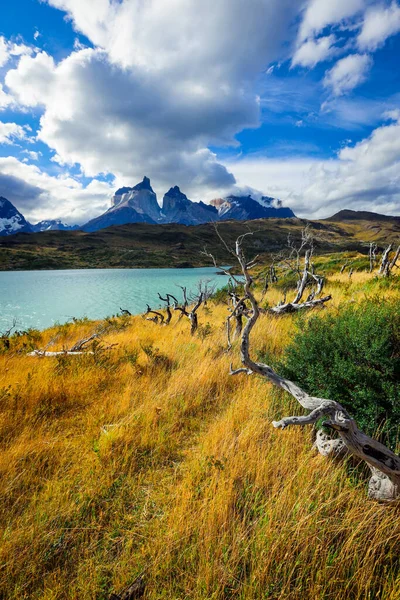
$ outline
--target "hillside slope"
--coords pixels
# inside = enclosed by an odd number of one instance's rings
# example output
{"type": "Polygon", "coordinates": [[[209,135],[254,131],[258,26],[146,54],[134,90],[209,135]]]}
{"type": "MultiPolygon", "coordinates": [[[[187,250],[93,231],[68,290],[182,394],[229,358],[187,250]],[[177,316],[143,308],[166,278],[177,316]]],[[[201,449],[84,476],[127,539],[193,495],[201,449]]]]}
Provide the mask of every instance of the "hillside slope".
{"type": "MultiPolygon", "coordinates": [[[[275,430],[270,422],[283,414],[299,413],[289,399],[256,376],[228,376],[230,362],[239,367],[238,346],[227,356],[224,326],[227,306],[211,304],[199,310],[200,332],[191,338],[187,321],[174,319],[169,327],[160,327],[139,317],[115,321],[104,342],[118,344],[109,352],[96,351],[94,355],[43,359],[28,357],[24,352],[54,340],[49,349],[70,345],[93,331],[94,324],[82,322],[16,338],[13,352],[0,353],[1,447],[0,526],[3,532],[0,553],[0,596],[9,600],[105,600],[145,573],[144,599],[237,600],[362,600],[369,599],[398,600],[400,581],[399,545],[400,523],[395,509],[366,500],[363,477],[314,453],[310,429],[275,430]]],[[[329,310],[335,312],[342,303],[357,302],[367,294],[383,293],[379,283],[364,272],[331,276],[326,291],[334,295],[329,310]]],[[[293,333],[297,319],[291,315],[278,319],[263,315],[254,332],[254,349],[279,356],[293,333]]],[[[282,293],[272,288],[263,300],[275,304],[282,293]]],[[[398,295],[398,291],[385,286],[385,295],[398,295]]]]}
{"type": "MultiPolygon", "coordinates": [[[[206,246],[216,254],[219,260],[225,261],[230,258],[221,246],[212,223],[189,227],[177,224],[157,225],[139,223],[114,227],[91,233],[79,231],[50,231],[34,234],[21,234],[0,238],[0,270],[20,269],[24,270],[39,269],[133,267],[162,267],[203,266],[209,264],[201,253],[206,246]]],[[[395,241],[400,234],[400,224],[396,221],[372,221],[347,220],[336,223],[329,221],[310,221],[310,225],[320,240],[317,244],[321,251],[339,249],[367,251],[364,242],[375,241],[383,245],[390,239],[395,241]]],[[[247,247],[257,254],[274,252],[286,245],[288,234],[299,236],[307,221],[299,219],[262,219],[254,221],[244,222],[231,221],[219,223],[218,229],[228,241],[249,230],[255,234],[246,240],[247,247]]]]}

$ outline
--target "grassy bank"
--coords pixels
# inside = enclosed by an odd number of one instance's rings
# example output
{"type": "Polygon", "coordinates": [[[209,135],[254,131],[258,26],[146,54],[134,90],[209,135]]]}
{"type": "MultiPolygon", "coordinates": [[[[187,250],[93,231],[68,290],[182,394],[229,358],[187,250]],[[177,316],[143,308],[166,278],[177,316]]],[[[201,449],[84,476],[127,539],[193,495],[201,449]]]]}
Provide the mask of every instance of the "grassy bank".
{"type": "MultiPolygon", "coordinates": [[[[165,328],[137,317],[112,321],[104,342],[118,345],[106,352],[97,347],[91,356],[28,357],[25,352],[35,346],[43,347],[57,335],[54,348],[66,347],[93,331],[93,323],[80,322],[14,339],[11,349],[0,354],[1,501],[0,598],[106,600],[112,591],[120,591],[144,571],[146,580],[145,599],[179,600],[261,599],[290,600],[398,600],[400,596],[400,522],[398,508],[368,501],[362,473],[324,459],[313,451],[310,429],[274,430],[270,421],[299,411],[290,399],[256,376],[228,376],[230,362],[239,367],[237,343],[228,356],[224,328],[226,305],[212,303],[199,309],[200,333],[191,338],[187,321],[175,319],[165,328]]],[[[398,282],[387,284],[363,272],[355,272],[350,280],[346,273],[330,275],[326,291],[334,296],[326,310],[336,314],[346,304],[359,302],[367,296],[400,297],[398,282]]],[[[275,318],[263,314],[253,335],[253,349],[279,358],[296,330],[298,319],[292,315],[275,318]]],[[[276,304],[282,293],[278,288],[269,290],[262,303],[276,304]]]]}

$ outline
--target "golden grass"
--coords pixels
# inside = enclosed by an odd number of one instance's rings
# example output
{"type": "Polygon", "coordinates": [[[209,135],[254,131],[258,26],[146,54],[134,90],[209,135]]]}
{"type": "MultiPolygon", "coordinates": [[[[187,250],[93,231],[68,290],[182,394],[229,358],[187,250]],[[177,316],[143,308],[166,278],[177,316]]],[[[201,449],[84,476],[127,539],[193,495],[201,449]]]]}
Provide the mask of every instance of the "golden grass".
{"type": "MultiPolygon", "coordinates": [[[[398,508],[380,505],[366,499],[365,482],[351,476],[345,466],[335,466],[312,451],[310,430],[275,431],[270,423],[284,413],[298,412],[298,407],[260,378],[228,375],[230,361],[239,366],[237,346],[230,357],[225,352],[224,320],[227,308],[211,304],[199,311],[200,324],[210,323],[211,333],[203,340],[189,335],[189,324],[184,319],[164,328],[134,316],[126,329],[110,332],[105,340],[119,345],[112,351],[91,356],[38,359],[15,353],[0,355],[0,471],[2,484],[0,490],[0,599],[107,599],[111,591],[119,591],[145,570],[147,599],[190,600],[228,599],[335,600],[398,600],[400,596],[400,517],[398,508]]],[[[292,315],[273,319],[263,315],[253,336],[253,348],[281,353],[295,327],[292,315]]],[[[336,310],[340,303],[357,301],[368,292],[369,275],[356,272],[350,282],[346,274],[335,276],[330,285],[334,298],[328,310],[336,310]]],[[[92,330],[92,323],[66,326],[56,345],[68,345],[92,330]]],[[[279,299],[280,292],[272,289],[265,298],[271,305],[279,299]]],[[[54,329],[43,332],[44,343],[54,335],[54,329]]],[[[394,288],[384,294],[399,294],[394,288]]]]}

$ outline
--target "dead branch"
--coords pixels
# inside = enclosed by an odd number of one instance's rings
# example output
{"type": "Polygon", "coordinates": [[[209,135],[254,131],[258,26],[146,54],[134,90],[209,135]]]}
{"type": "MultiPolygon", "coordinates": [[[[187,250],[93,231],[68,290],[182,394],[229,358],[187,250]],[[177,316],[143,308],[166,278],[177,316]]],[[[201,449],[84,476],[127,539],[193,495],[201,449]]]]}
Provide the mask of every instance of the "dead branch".
{"type": "Polygon", "coordinates": [[[399,245],[391,262],[390,261],[389,269],[389,273],[391,272],[394,267],[398,268],[397,261],[399,259],[400,253],[400,245],[399,245]]]}
{"type": "Polygon", "coordinates": [[[381,261],[380,268],[378,273],[386,277],[389,276],[390,272],[390,261],[389,259],[393,244],[389,244],[385,250],[384,250],[381,261]]]}
{"type": "MultiPolygon", "coordinates": [[[[240,351],[241,361],[244,367],[235,371],[231,370],[231,374],[248,373],[254,373],[266,378],[276,386],[284,390],[297,400],[302,407],[310,411],[308,415],[287,417],[272,423],[274,427],[283,429],[289,426],[313,424],[322,417],[327,420],[324,424],[338,435],[349,453],[366,462],[371,469],[372,475],[369,485],[369,497],[381,500],[392,500],[400,497],[400,458],[384,445],[368,436],[358,429],[357,424],[342,405],[332,400],[310,396],[293,382],[279,375],[269,365],[254,361],[250,352],[250,335],[260,316],[260,310],[252,289],[252,278],[247,267],[247,263],[242,249],[241,238],[238,238],[234,252],[242,271],[245,280],[244,289],[244,295],[249,301],[251,305],[250,314],[246,315],[247,321],[242,331],[240,351]]],[[[338,452],[338,443],[326,444],[330,439],[320,440],[325,455],[338,452]]]]}
{"type": "Polygon", "coordinates": [[[148,317],[145,319],[153,322],[157,324],[160,322],[161,326],[164,322],[164,315],[161,313],[157,311],[152,310],[150,306],[147,303],[147,309],[145,313],[144,312],[144,316],[151,314],[153,314],[156,316],[152,317],[148,317]]]}
{"type": "MultiPolygon", "coordinates": [[[[198,320],[197,311],[201,304],[203,299],[202,293],[201,292],[196,302],[193,306],[190,312],[185,305],[180,306],[176,304],[174,306],[174,310],[180,311],[182,316],[186,316],[189,319],[191,326],[190,332],[193,336],[198,327],[198,320]]],[[[184,299],[185,302],[185,296],[184,299]]]]}
{"type": "Polygon", "coordinates": [[[165,309],[167,314],[167,316],[164,322],[165,325],[169,325],[170,322],[172,318],[172,314],[171,307],[170,298],[173,297],[169,294],[165,294],[167,295],[164,297],[162,297],[159,292],[158,295],[159,299],[163,302],[167,304],[165,309]]]}
{"type": "Polygon", "coordinates": [[[295,298],[290,302],[286,302],[286,292],[283,300],[276,306],[269,310],[275,314],[283,314],[305,309],[309,309],[319,305],[323,305],[332,298],[329,295],[322,298],[318,298],[322,292],[324,284],[324,277],[318,276],[315,272],[315,267],[311,261],[314,251],[314,239],[308,224],[302,231],[301,241],[296,244],[291,238],[289,233],[288,240],[289,255],[285,257],[281,255],[281,265],[285,268],[297,274],[298,279],[297,282],[295,298]],[[316,283],[316,288],[312,290],[305,302],[302,299],[306,289],[312,280],[316,283]],[[301,267],[302,255],[304,251],[303,270],[301,267]]]}
{"type": "MultiPolygon", "coordinates": [[[[57,351],[49,351],[46,349],[55,344],[59,337],[59,335],[54,336],[43,349],[38,349],[28,353],[28,356],[45,357],[64,355],[73,355],[92,354],[95,352],[84,349],[84,347],[91,342],[98,339],[106,333],[106,328],[102,327],[86,338],[83,338],[79,340],[68,349],[64,349],[57,351]]],[[[117,344],[113,344],[101,348],[104,350],[113,348],[117,344]]]]}

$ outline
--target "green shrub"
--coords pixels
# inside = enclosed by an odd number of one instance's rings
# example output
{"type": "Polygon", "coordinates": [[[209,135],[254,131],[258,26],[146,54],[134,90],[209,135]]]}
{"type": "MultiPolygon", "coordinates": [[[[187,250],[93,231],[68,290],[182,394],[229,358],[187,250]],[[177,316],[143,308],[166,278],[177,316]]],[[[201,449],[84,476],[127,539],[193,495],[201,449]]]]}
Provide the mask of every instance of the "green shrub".
{"type": "Polygon", "coordinates": [[[359,305],[349,305],[336,314],[329,313],[323,317],[314,316],[308,322],[301,320],[302,329],[296,335],[290,345],[286,348],[282,362],[277,368],[283,375],[295,381],[308,392],[314,395],[338,401],[347,409],[366,433],[373,435],[379,434],[382,440],[394,448],[398,440],[400,417],[400,307],[398,302],[385,300],[377,297],[366,299],[359,305]]]}

